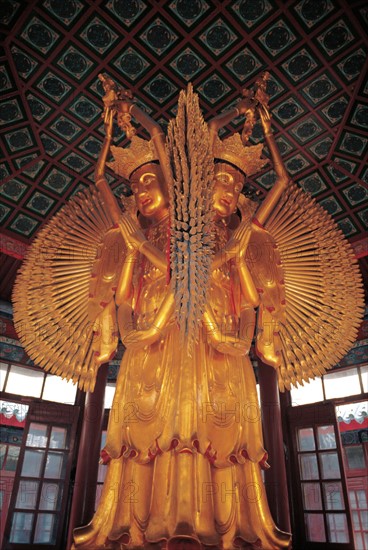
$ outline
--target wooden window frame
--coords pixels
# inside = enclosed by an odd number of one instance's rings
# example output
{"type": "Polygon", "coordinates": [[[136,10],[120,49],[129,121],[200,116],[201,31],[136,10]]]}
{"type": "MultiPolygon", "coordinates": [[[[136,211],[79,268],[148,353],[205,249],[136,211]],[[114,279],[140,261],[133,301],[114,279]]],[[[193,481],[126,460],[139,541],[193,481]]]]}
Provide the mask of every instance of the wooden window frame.
{"type": "MultiPolygon", "coordinates": [[[[65,525],[68,519],[66,513],[68,502],[71,472],[73,464],[76,435],[78,420],[80,410],[79,406],[35,400],[29,404],[29,408],[20,455],[18,461],[16,475],[10,503],[8,516],[4,534],[3,545],[4,550],[25,550],[37,548],[41,546],[43,550],[56,550],[65,546],[65,525]],[[20,483],[23,479],[27,480],[28,476],[21,476],[22,467],[26,450],[31,449],[31,447],[26,447],[27,436],[31,423],[40,423],[49,425],[48,430],[53,426],[67,427],[69,430],[68,449],[65,450],[66,457],[65,476],[61,482],[63,486],[63,494],[60,509],[56,513],[60,519],[57,528],[55,544],[27,543],[18,543],[10,542],[10,537],[13,515],[16,508],[16,500],[20,483]]],[[[53,511],[43,510],[34,510],[36,511],[29,510],[30,513],[34,513],[36,518],[36,513],[53,513],[53,511]]],[[[32,481],[43,480],[48,479],[43,477],[32,478],[32,481]]],[[[34,519],[31,540],[35,531],[36,523],[34,519]]],[[[49,447],[42,449],[46,451],[49,447]]]]}

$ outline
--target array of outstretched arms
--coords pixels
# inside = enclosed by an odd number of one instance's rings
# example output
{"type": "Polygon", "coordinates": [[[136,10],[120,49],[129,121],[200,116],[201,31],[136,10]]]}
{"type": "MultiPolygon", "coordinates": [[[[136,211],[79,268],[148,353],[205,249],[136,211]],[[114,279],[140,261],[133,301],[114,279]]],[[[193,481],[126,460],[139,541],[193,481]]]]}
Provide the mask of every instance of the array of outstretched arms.
{"type": "MultiPolygon", "coordinates": [[[[167,256],[148,241],[133,219],[128,216],[122,217],[120,208],[104,176],[106,161],[112,138],[112,127],[114,114],[118,112],[131,115],[147,129],[156,148],[166,185],[171,183],[171,175],[165,148],[165,136],[160,126],[136,105],[128,101],[116,101],[105,107],[105,138],[95,173],[96,183],[114,220],[119,226],[127,245],[128,253],[124,262],[115,296],[115,302],[119,309],[119,324],[124,333],[123,340],[127,346],[139,347],[157,340],[174,312],[174,298],[169,289],[150,329],[138,331],[132,329],[131,306],[127,306],[132,290],[132,278],[135,262],[139,251],[165,275],[167,271],[167,256]]],[[[245,307],[240,314],[240,331],[238,337],[224,334],[217,325],[209,304],[204,313],[204,323],[212,342],[219,351],[236,354],[244,353],[247,338],[242,333],[248,324],[249,310],[259,306],[260,298],[249,269],[245,260],[245,255],[252,227],[248,224],[241,224],[225,248],[216,254],[212,265],[213,271],[234,257],[245,307]]],[[[272,134],[270,114],[267,107],[259,103],[257,107],[266,140],[277,176],[276,182],[256,214],[257,223],[263,224],[271,212],[288,182],[288,176],[272,134]]],[[[255,102],[248,97],[242,99],[236,108],[217,116],[209,122],[210,137],[214,141],[219,129],[240,114],[246,114],[255,107],[255,102]]]]}

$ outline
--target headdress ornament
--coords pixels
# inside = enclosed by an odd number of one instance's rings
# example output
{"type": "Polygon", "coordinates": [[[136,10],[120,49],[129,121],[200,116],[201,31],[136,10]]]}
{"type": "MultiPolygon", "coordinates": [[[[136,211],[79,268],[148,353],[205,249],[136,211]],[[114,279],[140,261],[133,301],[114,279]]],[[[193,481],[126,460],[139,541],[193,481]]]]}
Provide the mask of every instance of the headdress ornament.
{"type": "Polygon", "coordinates": [[[111,151],[114,157],[114,161],[109,163],[108,166],[117,174],[127,179],[129,179],[132,173],[142,165],[152,162],[158,162],[158,156],[156,153],[152,140],[149,141],[133,135],[130,146],[125,148],[121,147],[111,146],[111,151]]]}
{"type": "Polygon", "coordinates": [[[215,139],[213,150],[214,158],[230,163],[239,169],[245,174],[249,176],[259,171],[268,163],[268,159],[261,158],[263,146],[264,145],[260,144],[253,146],[243,146],[240,134],[236,133],[230,137],[222,140],[217,136],[215,139]]]}

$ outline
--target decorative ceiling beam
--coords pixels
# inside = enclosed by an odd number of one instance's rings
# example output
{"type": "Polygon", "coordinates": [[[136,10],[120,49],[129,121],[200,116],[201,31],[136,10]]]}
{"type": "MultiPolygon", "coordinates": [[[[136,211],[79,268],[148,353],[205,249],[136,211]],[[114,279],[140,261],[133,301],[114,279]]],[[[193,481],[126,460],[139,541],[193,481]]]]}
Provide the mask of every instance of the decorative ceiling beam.
{"type": "Polygon", "coordinates": [[[4,235],[0,235],[0,252],[12,257],[19,259],[23,259],[29,247],[29,245],[21,241],[9,236],[4,235]]]}

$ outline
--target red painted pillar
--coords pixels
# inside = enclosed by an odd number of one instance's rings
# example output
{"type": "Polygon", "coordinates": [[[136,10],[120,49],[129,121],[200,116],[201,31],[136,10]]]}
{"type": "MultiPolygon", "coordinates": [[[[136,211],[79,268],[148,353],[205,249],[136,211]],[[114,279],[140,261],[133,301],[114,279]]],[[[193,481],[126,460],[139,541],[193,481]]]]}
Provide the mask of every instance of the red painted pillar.
{"type": "Polygon", "coordinates": [[[94,512],[94,508],[98,470],[98,465],[100,449],[100,437],[104,415],[104,398],[108,369],[108,364],[104,364],[99,368],[95,388],[93,393],[87,393],[84,411],[82,428],[79,445],[75,481],[69,523],[68,539],[67,548],[69,549],[73,541],[72,535],[74,528],[87,524],[92,519],[94,512]]]}
{"type": "Polygon", "coordinates": [[[258,378],[260,389],[262,420],[265,447],[269,455],[268,461],[272,468],[265,471],[265,482],[269,505],[271,513],[277,526],[284,531],[289,532],[291,531],[285,459],[280,401],[277,378],[277,374],[274,368],[259,361],[258,378]]]}

